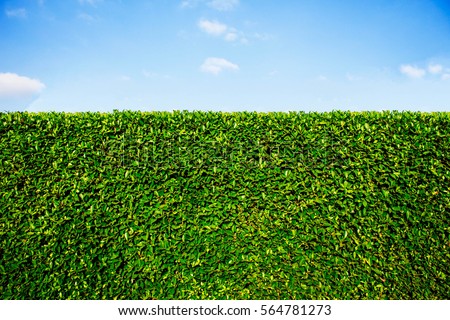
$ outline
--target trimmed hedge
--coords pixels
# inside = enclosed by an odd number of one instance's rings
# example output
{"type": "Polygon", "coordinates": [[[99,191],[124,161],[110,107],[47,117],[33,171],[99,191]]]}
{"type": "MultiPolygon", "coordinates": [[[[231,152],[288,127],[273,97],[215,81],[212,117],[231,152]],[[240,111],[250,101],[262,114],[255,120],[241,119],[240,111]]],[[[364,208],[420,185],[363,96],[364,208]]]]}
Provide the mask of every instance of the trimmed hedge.
{"type": "Polygon", "coordinates": [[[5,299],[450,299],[450,113],[388,112],[275,113],[149,112],[116,111],[110,114],[92,113],[0,113],[0,298],[5,299]]]}

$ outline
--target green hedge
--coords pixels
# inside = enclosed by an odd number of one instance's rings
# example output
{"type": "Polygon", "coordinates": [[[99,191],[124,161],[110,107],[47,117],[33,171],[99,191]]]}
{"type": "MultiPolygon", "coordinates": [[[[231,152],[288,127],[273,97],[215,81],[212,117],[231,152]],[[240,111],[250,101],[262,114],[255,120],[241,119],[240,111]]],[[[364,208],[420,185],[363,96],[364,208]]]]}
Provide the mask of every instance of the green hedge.
{"type": "Polygon", "coordinates": [[[149,112],[116,111],[112,113],[0,113],[0,298],[5,299],[450,299],[450,113],[388,112],[275,113],[149,112]]]}

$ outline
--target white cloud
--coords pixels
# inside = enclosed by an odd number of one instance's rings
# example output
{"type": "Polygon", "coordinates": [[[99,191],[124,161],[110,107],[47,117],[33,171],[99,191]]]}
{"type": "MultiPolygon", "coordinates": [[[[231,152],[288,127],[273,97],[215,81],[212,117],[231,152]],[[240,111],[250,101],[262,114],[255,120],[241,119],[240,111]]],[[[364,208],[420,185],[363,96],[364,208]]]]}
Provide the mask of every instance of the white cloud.
{"type": "Polygon", "coordinates": [[[423,69],[419,68],[415,66],[409,65],[402,65],[400,68],[400,72],[406,75],[411,78],[415,78],[418,79],[423,77],[426,73],[427,72],[423,69]]]}
{"type": "Polygon", "coordinates": [[[14,9],[6,10],[5,13],[7,17],[18,18],[26,18],[27,16],[27,10],[23,8],[16,8],[18,9],[14,9]]]}
{"type": "Polygon", "coordinates": [[[93,17],[93,16],[86,13],[82,13],[78,14],[78,19],[83,20],[87,22],[93,22],[97,19],[93,17]]]}
{"type": "Polygon", "coordinates": [[[317,78],[318,81],[326,81],[329,79],[327,77],[323,75],[319,75],[317,78]]]}
{"type": "Polygon", "coordinates": [[[191,8],[196,6],[200,1],[201,0],[185,0],[181,2],[180,7],[183,8],[191,8]]]}
{"type": "Polygon", "coordinates": [[[225,40],[228,41],[232,42],[233,41],[237,40],[238,36],[235,32],[228,32],[225,36],[225,40]]]}
{"type": "Polygon", "coordinates": [[[353,81],[357,81],[362,80],[362,78],[356,75],[349,73],[347,73],[346,76],[347,80],[353,82],[353,81]]]}
{"type": "Polygon", "coordinates": [[[242,38],[241,36],[240,42],[243,44],[248,44],[249,43],[248,39],[244,36],[242,38]]]}
{"type": "Polygon", "coordinates": [[[0,97],[5,98],[20,98],[32,96],[41,92],[45,87],[43,83],[36,79],[32,79],[24,76],[20,76],[14,73],[0,73],[0,97]]]}
{"type": "MultiPolygon", "coordinates": [[[[196,6],[200,3],[205,3],[211,8],[220,11],[228,11],[233,10],[238,4],[239,6],[239,0],[208,0],[210,1],[204,0],[185,0],[181,1],[180,6],[182,9],[187,8],[192,8],[196,6]]],[[[78,1],[82,1],[84,0],[80,0],[78,1]]]]}
{"type": "Polygon", "coordinates": [[[198,27],[204,32],[211,35],[216,37],[223,36],[223,39],[229,42],[233,42],[239,40],[243,43],[247,43],[248,41],[243,33],[234,28],[228,26],[215,20],[211,20],[201,19],[198,23],[198,27]]]}
{"type": "Polygon", "coordinates": [[[262,33],[264,34],[259,33],[256,33],[252,36],[255,38],[259,40],[265,41],[270,40],[274,37],[273,36],[268,34],[262,33]]]}
{"type": "Polygon", "coordinates": [[[145,69],[144,70],[143,68],[142,73],[145,78],[150,78],[154,77],[158,75],[157,73],[151,72],[145,69]]]}
{"type": "Polygon", "coordinates": [[[200,68],[202,72],[209,73],[216,75],[225,70],[239,71],[239,66],[225,59],[221,58],[219,58],[211,57],[206,59],[200,68]]]}
{"type": "Polygon", "coordinates": [[[127,82],[132,80],[130,76],[126,75],[122,75],[116,79],[120,80],[118,81],[123,81],[127,82]]]}
{"type": "Polygon", "coordinates": [[[428,69],[429,73],[434,74],[438,74],[442,73],[443,69],[443,66],[438,64],[430,64],[428,67],[428,69]]]}
{"type": "Polygon", "coordinates": [[[207,33],[215,36],[219,36],[225,33],[228,29],[227,25],[221,23],[217,21],[212,21],[203,19],[198,22],[198,27],[203,31],[207,33]]]}
{"type": "Polygon", "coordinates": [[[443,74],[441,78],[443,79],[441,80],[450,80],[450,73],[446,73],[444,74],[443,74]]]}
{"type": "Polygon", "coordinates": [[[102,2],[104,0],[78,0],[78,2],[82,5],[87,4],[95,7],[98,3],[102,2]]]}
{"type": "Polygon", "coordinates": [[[232,10],[237,6],[239,5],[239,0],[212,0],[207,3],[210,7],[220,11],[227,11],[232,10]]]}

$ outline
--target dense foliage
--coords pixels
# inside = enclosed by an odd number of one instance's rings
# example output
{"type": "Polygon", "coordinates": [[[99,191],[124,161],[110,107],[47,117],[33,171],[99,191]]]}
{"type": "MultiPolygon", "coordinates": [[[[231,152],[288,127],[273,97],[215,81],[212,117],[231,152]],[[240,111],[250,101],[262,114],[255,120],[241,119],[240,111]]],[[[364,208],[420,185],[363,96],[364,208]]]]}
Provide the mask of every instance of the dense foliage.
{"type": "Polygon", "coordinates": [[[450,113],[384,112],[279,113],[149,112],[116,111],[110,114],[92,113],[0,113],[0,298],[5,299],[450,299],[450,113]]]}

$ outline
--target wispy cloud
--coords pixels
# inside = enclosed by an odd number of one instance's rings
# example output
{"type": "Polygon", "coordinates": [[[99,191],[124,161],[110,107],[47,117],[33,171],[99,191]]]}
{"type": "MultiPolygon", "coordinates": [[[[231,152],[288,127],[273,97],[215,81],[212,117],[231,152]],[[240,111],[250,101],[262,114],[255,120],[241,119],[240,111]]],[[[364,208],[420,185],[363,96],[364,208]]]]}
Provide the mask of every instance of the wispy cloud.
{"type": "Polygon", "coordinates": [[[0,97],[5,98],[20,98],[32,96],[41,92],[46,86],[40,81],[36,79],[32,79],[24,76],[20,76],[14,73],[0,73],[0,97]]]}
{"type": "Polygon", "coordinates": [[[211,57],[206,59],[200,68],[202,72],[218,75],[220,73],[225,70],[237,71],[239,70],[239,66],[225,59],[221,58],[220,58],[211,57]]]}
{"type": "Polygon", "coordinates": [[[237,40],[238,38],[238,34],[236,32],[232,31],[231,31],[227,33],[224,38],[227,41],[232,42],[237,40]]]}
{"type": "Polygon", "coordinates": [[[351,82],[358,81],[362,80],[363,79],[359,76],[354,74],[348,73],[346,75],[347,80],[351,82]]]}
{"type": "Polygon", "coordinates": [[[200,0],[183,0],[182,2],[181,0],[180,7],[183,8],[191,8],[197,5],[199,1],[200,0]]]}
{"type": "Polygon", "coordinates": [[[450,80],[450,69],[446,68],[443,65],[435,63],[431,63],[425,68],[421,68],[416,66],[410,65],[401,65],[400,70],[401,73],[411,78],[418,79],[424,78],[428,74],[431,76],[438,77],[442,80],[450,80]]]}
{"type": "Polygon", "coordinates": [[[228,11],[232,10],[238,6],[239,4],[239,0],[187,0],[183,0],[180,4],[181,9],[182,8],[192,8],[197,6],[198,4],[203,3],[207,5],[209,7],[216,10],[221,11],[228,11]]]}
{"type": "Polygon", "coordinates": [[[428,72],[432,74],[438,74],[442,73],[443,69],[443,66],[439,64],[430,64],[428,67],[428,72]]]}
{"type": "Polygon", "coordinates": [[[86,5],[84,4],[90,5],[95,7],[100,3],[104,1],[102,0],[78,0],[78,2],[82,5],[86,5]]]}
{"type": "Polygon", "coordinates": [[[142,75],[146,78],[150,78],[167,79],[171,79],[172,77],[171,75],[167,74],[160,74],[155,72],[149,71],[145,69],[142,69],[142,75]]]}
{"type": "Polygon", "coordinates": [[[5,13],[7,17],[14,18],[27,18],[27,10],[23,8],[17,8],[15,9],[9,9],[5,10],[5,13]]]}
{"type": "Polygon", "coordinates": [[[118,77],[117,80],[127,82],[132,80],[132,78],[130,76],[126,75],[122,75],[118,77]]]}
{"type": "Polygon", "coordinates": [[[145,69],[142,70],[142,74],[145,78],[149,78],[156,77],[158,74],[147,70],[145,69]]]}
{"type": "Polygon", "coordinates": [[[220,36],[224,34],[227,30],[228,29],[227,25],[226,25],[214,20],[214,21],[203,19],[201,19],[198,23],[198,27],[203,31],[211,35],[216,36],[220,36]]]}
{"type": "Polygon", "coordinates": [[[258,33],[254,33],[253,37],[259,40],[265,41],[270,40],[274,37],[272,35],[263,33],[264,34],[258,33]]]}
{"type": "Polygon", "coordinates": [[[198,27],[204,32],[210,35],[217,37],[223,37],[223,39],[230,42],[234,42],[239,40],[243,43],[247,43],[248,41],[246,37],[243,33],[232,27],[227,26],[227,25],[215,20],[201,19],[198,23],[198,27]]]}
{"type": "Polygon", "coordinates": [[[78,19],[88,22],[92,22],[96,21],[96,18],[91,15],[88,14],[83,12],[83,13],[78,14],[78,19]]]}
{"type": "Polygon", "coordinates": [[[220,11],[228,11],[232,10],[239,5],[239,0],[212,0],[207,3],[207,5],[210,6],[210,7],[220,11]]]}
{"type": "Polygon", "coordinates": [[[400,72],[411,78],[419,79],[424,77],[426,73],[426,70],[420,68],[415,66],[409,65],[401,65],[400,68],[400,72]]]}

